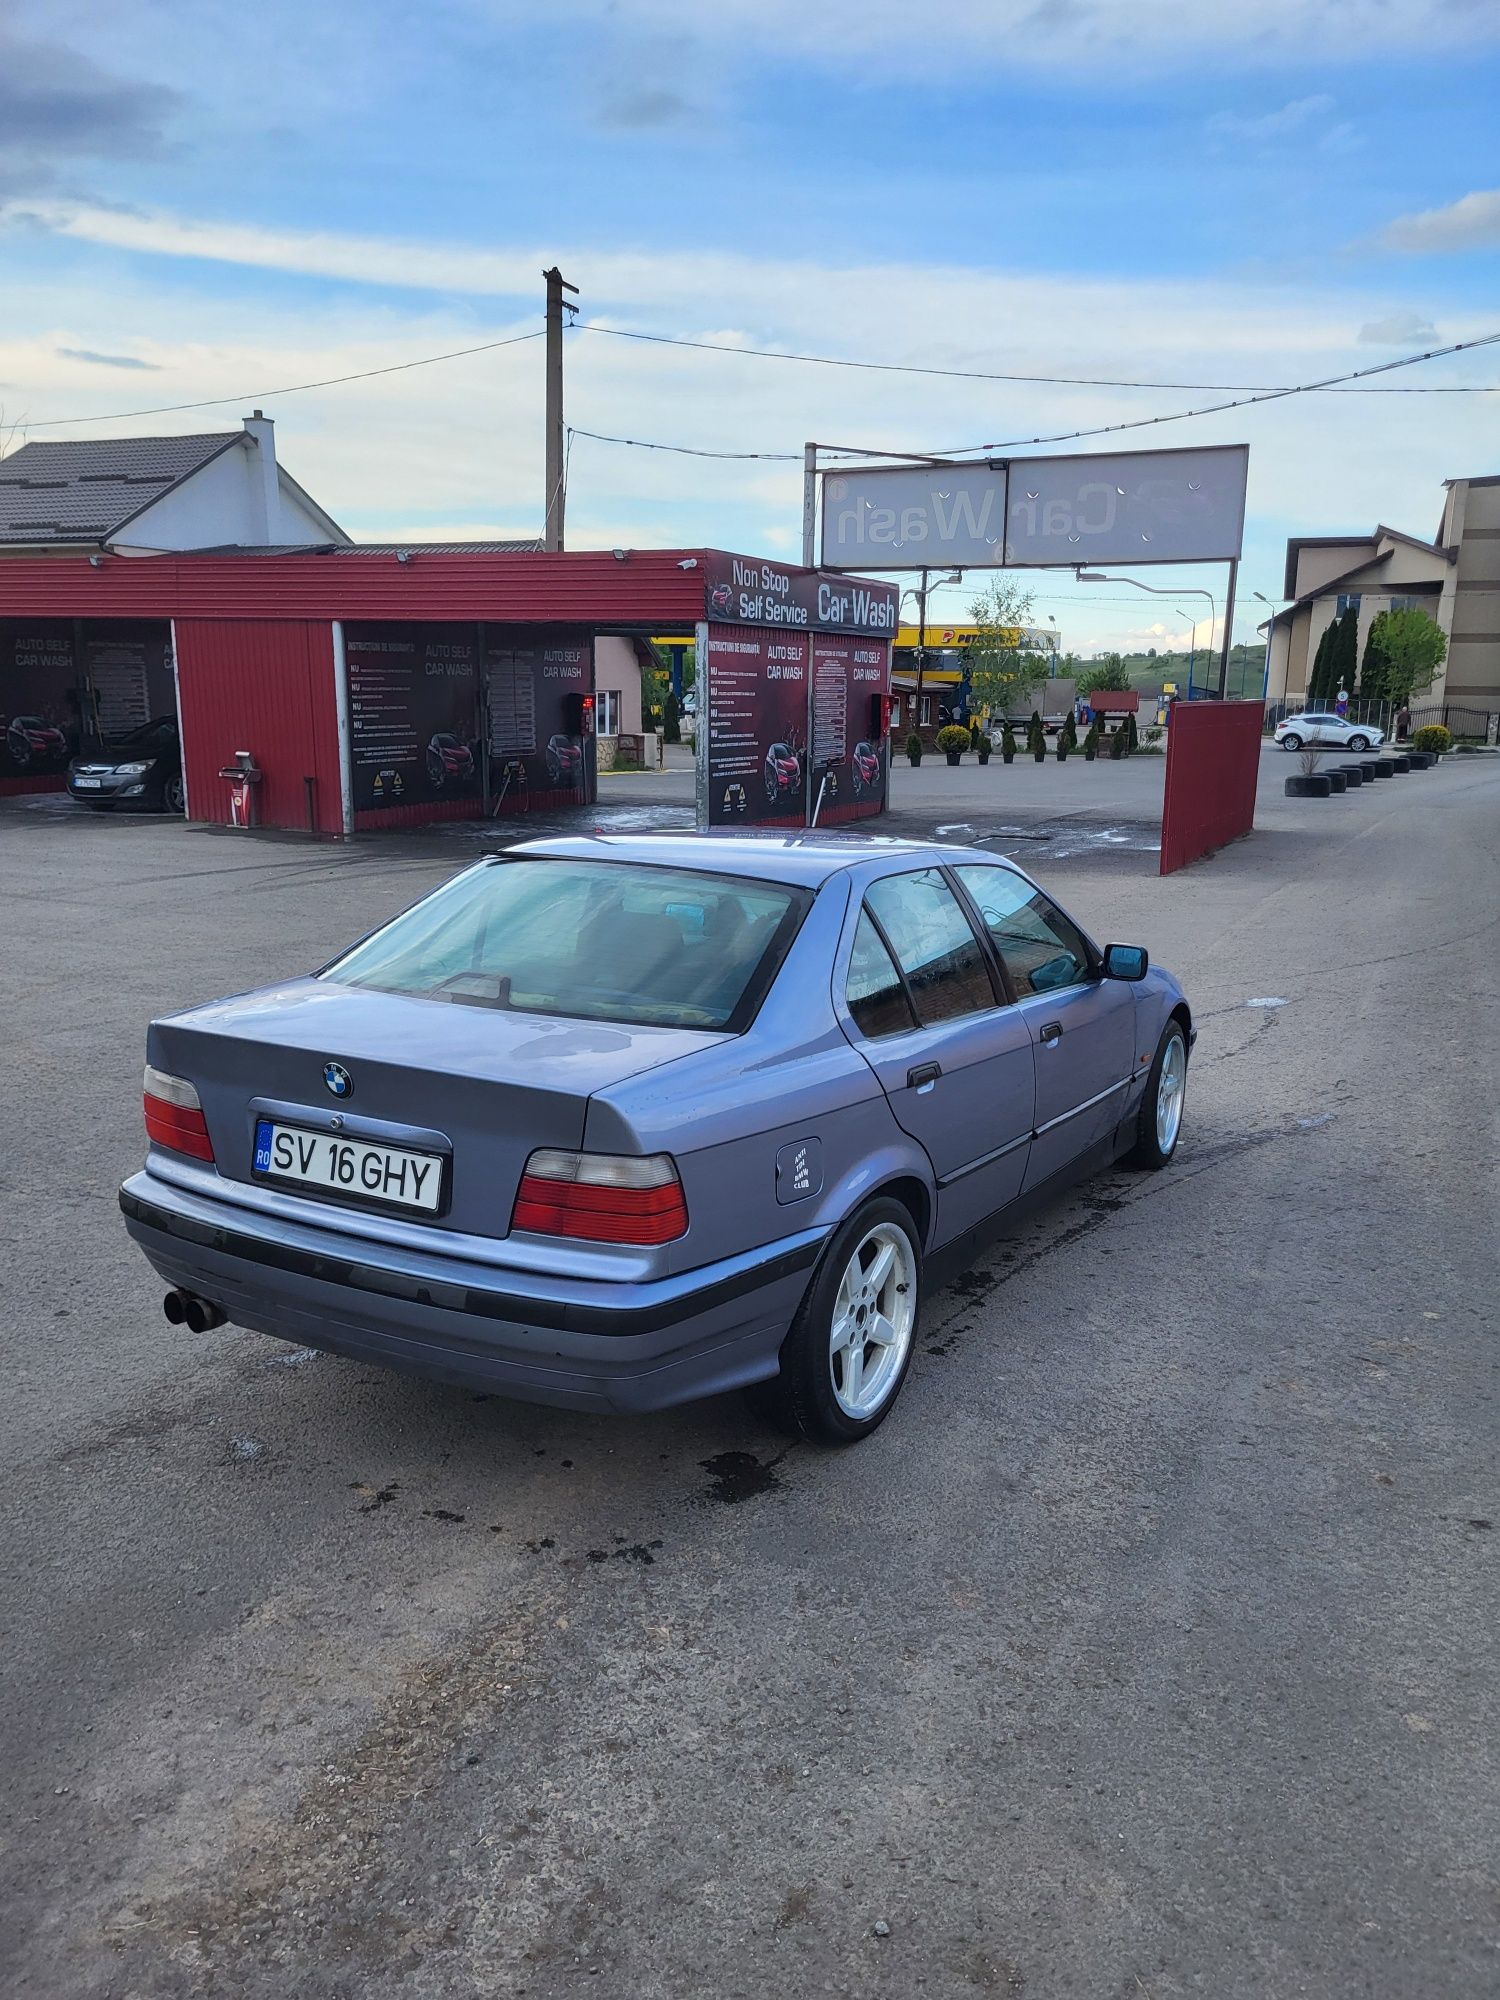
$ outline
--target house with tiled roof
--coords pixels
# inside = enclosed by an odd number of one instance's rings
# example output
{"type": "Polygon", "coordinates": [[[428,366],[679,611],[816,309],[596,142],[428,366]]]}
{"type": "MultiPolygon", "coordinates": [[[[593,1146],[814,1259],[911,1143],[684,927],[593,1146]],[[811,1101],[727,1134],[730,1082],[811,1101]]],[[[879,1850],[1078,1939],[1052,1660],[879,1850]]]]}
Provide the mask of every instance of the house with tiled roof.
{"type": "Polygon", "coordinates": [[[0,557],[109,552],[122,556],[205,549],[348,546],[350,538],[277,461],[274,424],[257,410],[238,430],[173,436],[27,442],[0,459],[0,557]]]}

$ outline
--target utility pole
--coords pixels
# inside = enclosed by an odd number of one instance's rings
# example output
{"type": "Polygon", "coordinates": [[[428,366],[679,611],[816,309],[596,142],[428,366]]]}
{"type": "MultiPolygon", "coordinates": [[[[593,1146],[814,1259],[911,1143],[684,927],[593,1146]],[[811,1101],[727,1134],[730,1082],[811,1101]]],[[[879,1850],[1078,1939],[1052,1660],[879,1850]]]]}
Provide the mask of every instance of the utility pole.
{"type": "Polygon", "coordinates": [[[921,587],[917,594],[920,606],[916,677],[913,710],[912,729],[920,733],[922,699],[927,647],[927,614],[929,583],[929,570],[924,567],[921,571],[921,587]]]}
{"type": "Polygon", "coordinates": [[[565,498],[564,482],[563,341],[564,291],[577,295],[578,288],[565,280],[556,265],[542,273],[546,282],[545,477],[545,512],[544,549],[554,553],[563,549],[565,498]]]}
{"type": "Polygon", "coordinates": [[[816,566],[817,457],[818,447],[815,442],[807,442],[804,446],[803,524],[803,544],[802,561],[804,567],[811,568],[816,566]]]}

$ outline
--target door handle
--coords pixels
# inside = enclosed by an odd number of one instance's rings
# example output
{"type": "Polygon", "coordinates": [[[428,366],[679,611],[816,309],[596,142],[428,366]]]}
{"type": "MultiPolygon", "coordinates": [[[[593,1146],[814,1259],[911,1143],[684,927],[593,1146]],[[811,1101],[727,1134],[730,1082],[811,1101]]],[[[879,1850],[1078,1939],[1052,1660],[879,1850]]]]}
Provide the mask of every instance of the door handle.
{"type": "Polygon", "coordinates": [[[940,1064],[933,1062],[910,1068],[907,1077],[907,1085],[922,1094],[930,1091],[942,1074],[940,1064]]]}
{"type": "Polygon", "coordinates": [[[1060,1041],[1063,1031],[1062,1024],[1056,1021],[1043,1024],[1039,1030],[1039,1040],[1043,1046],[1055,1046],[1060,1041]]]}

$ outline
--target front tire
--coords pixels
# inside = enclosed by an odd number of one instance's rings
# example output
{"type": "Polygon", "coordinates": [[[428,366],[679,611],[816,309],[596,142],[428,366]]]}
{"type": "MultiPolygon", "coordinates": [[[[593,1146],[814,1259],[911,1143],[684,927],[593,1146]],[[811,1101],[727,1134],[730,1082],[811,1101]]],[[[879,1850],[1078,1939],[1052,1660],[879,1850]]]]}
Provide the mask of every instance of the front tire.
{"type": "Polygon", "coordinates": [[[916,1228],[908,1209],[894,1200],[877,1198],[865,1204],[834,1236],[782,1347],[779,1374],[754,1400],[785,1429],[812,1441],[833,1445],[852,1445],[872,1433],[890,1412],[903,1385],[913,1349],[920,1300],[921,1252],[916,1228]]]}
{"type": "Polygon", "coordinates": [[[1302,749],[1302,738],[1294,732],[1285,735],[1281,740],[1281,747],[1287,751],[1292,752],[1302,749]]]}
{"type": "Polygon", "coordinates": [[[1359,734],[1350,737],[1347,747],[1351,750],[1358,752],[1367,751],[1370,747],[1369,738],[1359,734]]]}
{"type": "Polygon", "coordinates": [[[1136,1142],[1128,1156],[1129,1164],[1150,1170],[1165,1169],[1174,1155],[1179,1141],[1184,1106],[1188,1055],[1186,1034],[1181,1021],[1174,1016],[1163,1029],[1148,1077],[1147,1087],[1138,1112],[1136,1142]]]}
{"type": "Polygon", "coordinates": [[[185,793],[183,780],[180,775],[169,778],[164,785],[163,794],[163,808],[166,813],[181,817],[185,811],[185,793]]]}

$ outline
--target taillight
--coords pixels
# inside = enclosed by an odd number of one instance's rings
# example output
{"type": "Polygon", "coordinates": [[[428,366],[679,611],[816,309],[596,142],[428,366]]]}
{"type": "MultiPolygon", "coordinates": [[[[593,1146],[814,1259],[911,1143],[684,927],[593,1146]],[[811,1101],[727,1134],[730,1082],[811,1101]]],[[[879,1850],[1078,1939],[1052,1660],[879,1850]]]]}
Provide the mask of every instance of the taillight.
{"type": "Polygon", "coordinates": [[[629,1245],[658,1245],[680,1238],[689,1227],[686,1205],[675,1161],[666,1154],[641,1157],[603,1155],[544,1149],[532,1153],[523,1172],[512,1216],[511,1230],[629,1245]]]}
{"type": "Polygon", "coordinates": [[[153,1144],[212,1164],[214,1154],[198,1095],[192,1084],[147,1065],[144,1076],[144,1108],[147,1136],[153,1144]]]}

